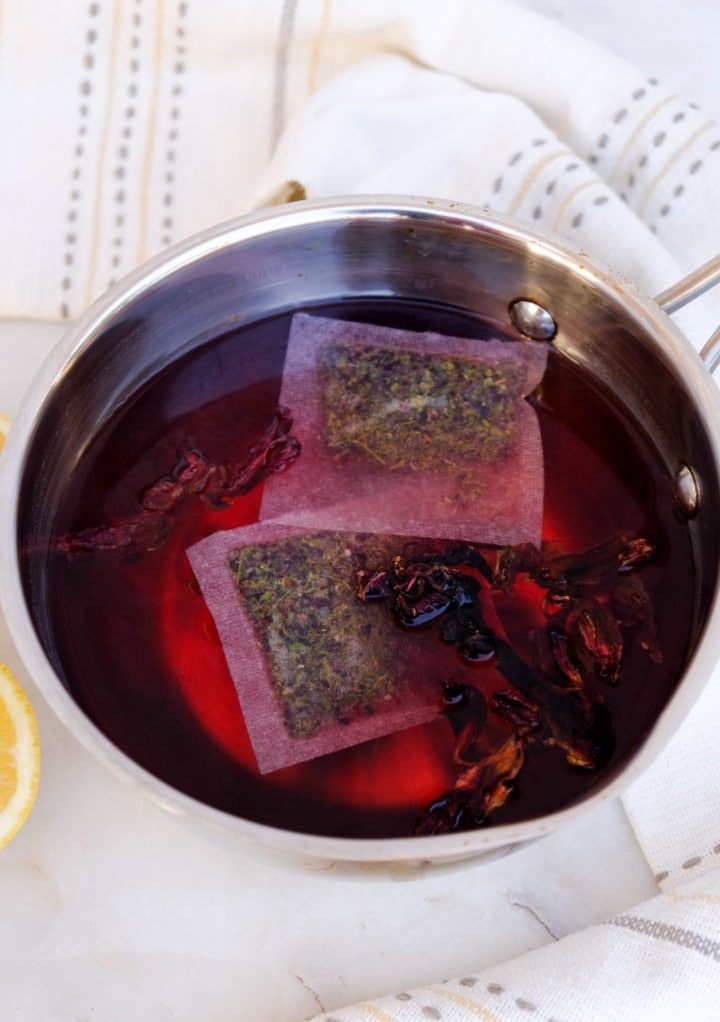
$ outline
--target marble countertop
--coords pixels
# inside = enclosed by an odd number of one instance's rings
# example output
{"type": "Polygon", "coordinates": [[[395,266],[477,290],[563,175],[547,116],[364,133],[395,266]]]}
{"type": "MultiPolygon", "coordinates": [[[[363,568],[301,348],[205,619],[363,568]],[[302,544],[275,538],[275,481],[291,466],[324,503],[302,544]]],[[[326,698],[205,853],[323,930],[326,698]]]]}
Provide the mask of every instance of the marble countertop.
{"type": "MultiPolygon", "coordinates": [[[[125,1019],[293,1022],[345,1004],[488,966],[559,938],[653,895],[657,889],[619,801],[611,802],[561,832],[496,859],[413,872],[296,867],[279,864],[250,847],[226,844],[151,805],[94,761],[35,696],[44,750],[42,784],[34,812],[22,831],[3,853],[0,874],[0,1017],[27,1020],[118,1022],[125,1019]]],[[[663,79],[720,119],[720,74],[712,47],[720,34],[720,10],[712,0],[692,0],[662,17],[651,0],[574,3],[570,0],[525,0],[525,5],[592,38],[663,79]]],[[[12,416],[37,365],[61,332],[56,323],[0,323],[0,407],[12,416]]],[[[36,696],[3,627],[0,631],[0,653],[36,696]]]]}

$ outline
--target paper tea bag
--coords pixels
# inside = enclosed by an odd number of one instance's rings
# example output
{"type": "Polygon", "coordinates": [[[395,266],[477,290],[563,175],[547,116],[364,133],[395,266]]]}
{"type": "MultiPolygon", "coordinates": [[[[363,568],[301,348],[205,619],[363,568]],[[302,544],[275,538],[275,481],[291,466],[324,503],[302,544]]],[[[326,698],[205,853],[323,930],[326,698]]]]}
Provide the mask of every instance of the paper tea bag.
{"type": "Polygon", "coordinates": [[[543,459],[539,424],[534,410],[525,399],[542,379],[548,352],[542,343],[456,338],[298,314],[293,317],[281,386],[281,403],[292,409],[294,434],[303,446],[301,455],[288,474],[267,480],[260,518],[278,518],[304,526],[453,538],[498,545],[540,541],[543,504],[543,459]]]}
{"type": "Polygon", "coordinates": [[[236,689],[260,772],[266,773],[428,721],[438,715],[441,678],[429,678],[422,668],[422,649],[393,622],[385,607],[359,600],[355,574],[361,567],[384,564],[408,542],[403,537],[362,535],[338,531],[308,531],[288,525],[266,522],[214,534],[189,549],[188,555],[207,604],[212,612],[236,689]]]}

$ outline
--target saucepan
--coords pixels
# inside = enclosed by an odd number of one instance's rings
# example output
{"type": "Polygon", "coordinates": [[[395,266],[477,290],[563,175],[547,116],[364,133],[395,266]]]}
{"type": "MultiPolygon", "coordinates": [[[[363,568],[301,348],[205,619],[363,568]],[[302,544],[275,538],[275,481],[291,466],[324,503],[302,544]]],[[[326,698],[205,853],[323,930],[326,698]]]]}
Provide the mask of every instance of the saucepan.
{"type": "MultiPolygon", "coordinates": [[[[712,675],[720,653],[718,591],[720,553],[720,399],[712,377],[715,341],[699,357],[669,315],[715,280],[706,269],[656,297],[646,296],[627,279],[564,242],[483,209],[426,198],[370,197],[295,202],[227,222],[164,252],[115,286],[68,329],[27,392],[1,458],[2,603],[13,641],[38,689],[63,723],[104,765],[159,805],[197,825],[299,861],[371,864],[444,862],[497,853],[552,831],[622,792],[670,741],[712,675]],[[198,697],[183,688],[187,676],[212,675],[224,653],[205,617],[203,646],[196,644],[187,600],[201,600],[180,546],[173,564],[139,552],[133,537],[153,518],[149,548],[161,548],[164,537],[157,501],[173,501],[199,463],[202,428],[185,416],[194,406],[234,408],[223,435],[251,436],[251,405],[281,361],[289,316],[303,310],[425,331],[441,324],[449,334],[494,332],[512,342],[545,347],[548,369],[533,398],[542,426],[548,551],[541,556],[525,547],[492,568],[505,599],[515,586],[535,588],[556,673],[547,705],[516,671],[495,703],[529,748],[544,744],[570,773],[566,789],[533,751],[521,768],[498,767],[491,811],[468,822],[468,804],[454,791],[423,789],[425,824],[401,833],[373,829],[372,815],[388,816],[393,775],[379,777],[371,815],[347,807],[354,782],[342,753],[320,758],[312,769],[342,809],[329,824],[307,794],[263,781],[261,807],[247,810],[237,791],[244,783],[231,749],[238,711],[211,685],[198,697]],[[597,674],[596,712],[612,716],[613,750],[588,763],[561,708],[582,700],[582,672],[597,674]],[[162,424],[174,416],[187,423],[168,463],[158,455],[148,476],[134,478],[135,493],[154,493],[141,498],[134,514],[123,508],[114,466],[133,475],[132,448],[162,448],[162,424]],[[94,596],[84,598],[75,571],[89,571],[95,593],[126,588],[129,603],[150,591],[155,610],[128,623],[123,612],[96,618],[94,596]],[[91,492],[96,476],[108,496],[106,508],[75,504],[82,526],[73,547],[67,533],[68,494],[91,492]],[[166,692],[153,693],[157,631],[168,627],[183,637],[162,647],[174,678],[166,692]],[[594,477],[611,480],[607,489],[580,491],[594,477]],[[573,659],[566,641],[581,634],[585,645],[573,659]],[[82,548],[81,534],[103,549],[100,558],[82,548]],[[126,410],[143,406],[149,418],[126,418],[126,410]],[[617,503],[627,502],[627,523],[614,517],[617,503]],[[207,351],[215,352],[198,375],[193,368],[207,351]],[[178,365],[183,385],[176,394],[170,384],[178,365]],[[619,644],[631,659],[620,675],[619,644]],[[140,438],[144,421],[158,436],[140,438]],[[69,620],[76,633],[70,642],[63,631],[69,620]],[[595,524],[583,532],[588,508],[595,524]]],[[[487,752],[467,716],[466,691],[450,679],[443,683],[437,727],[456,744],[448,755],[466,786],[479,785],[487,752]]],[[[400,744],[406,773],[422,775],[428,757],[425,745],[400,744]]],[[[279,414],[266,454],[292,427],[279,414]]],[[[454,577],[448,563],[431,573],[425,560],[423,579],[454,577]]],[[[375,579],[383,596],[403,580],[395,577],[375,579]]]]}

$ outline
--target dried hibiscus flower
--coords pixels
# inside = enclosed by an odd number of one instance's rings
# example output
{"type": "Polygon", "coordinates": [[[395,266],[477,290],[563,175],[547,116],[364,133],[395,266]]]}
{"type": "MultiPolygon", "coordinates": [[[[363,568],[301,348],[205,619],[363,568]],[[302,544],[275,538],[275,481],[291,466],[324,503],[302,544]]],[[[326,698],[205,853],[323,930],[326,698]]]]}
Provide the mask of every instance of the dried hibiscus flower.
{"type": "Polygon", "coordinates": [[[644,537],[621,535],[575,555],[525,544],[493,551],[462,544],[442,550],[401,552],[383,566],[358,571],[358,596],[365,601],[387,600],[394,618],[407,629],[437,622],[439,640],[454,645],[466,663],[491,662],[507,684],[485,695],[480,684],[443,684],[441,704],[454,736],[455,783],[452,790],[432,802],[418,824],[418,833],[433,833],[482,825],[490,814],[504,804],[521,774],[529,745],[559,748],[571,768],[594,771],[607,763],[615,749],[612,725],[606,706],[587,692],[587,680],[596,677],[616,685],[621,677],[625,631],[633,627],[636,641],[653,660],[659,661],[652,604],[635,570],[653,557],[653,547],[644,537]],[[488,592],[500,590],[510,596],[519,577],[531,579],[544,594],[542,604],[548,624],[535,637],[533,662],[528,662],[513,648],[499,622],[488,623],[488,592]]]}
{"type": "Polygon", "coordinates": [[[270,475],[285,470],[300,455],[300,443],[291,435],[292,419],[289,409],[279,406],[272,416],[264,432],[250,448],[245,459],[237,463],[228,461],[213,462],[196,449],[183,450],[171,472],[153,481],[138,495],[138,507],[127,514],[103,523],[67,533],[55,540],[54,549],[69,556],[81,554],[115,554],[136,556],[156,549],[164,542],[173,526],[175,518],[190,498],[198,497],[215,510],[221,510],[230,505],[235,498],[249,492],[270,475]]]}

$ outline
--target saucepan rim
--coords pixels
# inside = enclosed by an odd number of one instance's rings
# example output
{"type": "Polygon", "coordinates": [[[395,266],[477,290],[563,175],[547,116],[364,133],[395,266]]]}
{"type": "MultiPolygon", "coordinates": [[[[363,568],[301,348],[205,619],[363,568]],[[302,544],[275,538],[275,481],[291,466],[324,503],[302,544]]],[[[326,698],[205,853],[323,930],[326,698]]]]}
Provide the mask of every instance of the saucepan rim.
{"type": "Polygon", "coordinates": [[[134,762],[105,736],[76,703],[51,666],[37,635],[24,597],[17,540],[18,512],[17,499],[24,473],[26,453],[42,417],[47,396],[72,367],[76,357],[124,311],[153,286],[220,249],[236,246],[262,232],[289,231],[310,219],[402,217],[440,219],[455,227],[479,226],[488,231],[529,241],[534,259],[540,260],[550,252],[569,266],[580,284],[603,289],[625,309],[628,317],[655,335],[663,358],[675,360],[701,424],[712,441],[715,475],[720,479],[720,398],[713,379],[695,350],[660,305],[621,274],[555,236],[525,225],[522,221],[457,202],[424,197],[376,195],[310,200],[258,211],[212,227],[164,251],[128,275],[102,296],[66,331],[32,381],[11,427],[0,465],[0,600],[13,641],[30,679],[68,731],[115,775],[133,784],[154,803],[187,820],[298,861],[350,863],[381,866],[392,863],[417,864],[463,860],[518,845],[554,831],[593,806],[613,799],[655,759],[691,708],[713,673],[719,654],[709,636],[720,616],[716,583],[704,628],[676,689],[643,744],[615,776],[576,803],[555,812],[526,821],[446,834],[392,838],[350,838],[308,834],[258,823],[221,811],[181,792],[134,762]]]}

